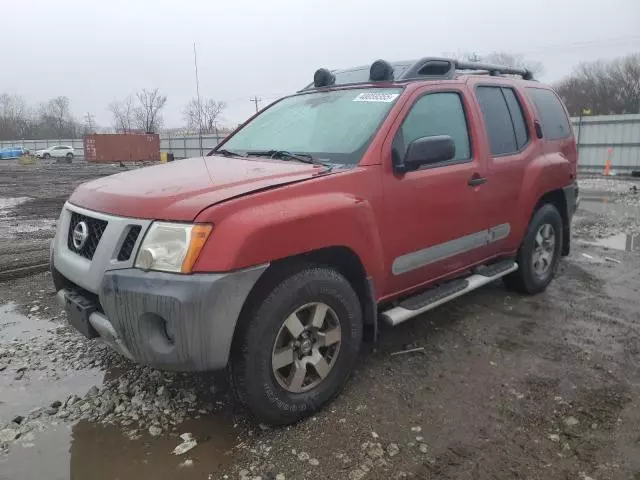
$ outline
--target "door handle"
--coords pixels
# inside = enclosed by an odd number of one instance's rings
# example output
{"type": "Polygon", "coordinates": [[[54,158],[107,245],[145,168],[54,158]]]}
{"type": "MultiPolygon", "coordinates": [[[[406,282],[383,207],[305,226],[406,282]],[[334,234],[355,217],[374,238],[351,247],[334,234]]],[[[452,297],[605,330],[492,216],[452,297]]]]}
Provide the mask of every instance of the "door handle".
{"type": "Polygon", "coordinates": [[[468,181],[468,185],[474,187],[483,184],[487,182],[487,178],[479,176],[480,175],[473,175],[468,181]]]}

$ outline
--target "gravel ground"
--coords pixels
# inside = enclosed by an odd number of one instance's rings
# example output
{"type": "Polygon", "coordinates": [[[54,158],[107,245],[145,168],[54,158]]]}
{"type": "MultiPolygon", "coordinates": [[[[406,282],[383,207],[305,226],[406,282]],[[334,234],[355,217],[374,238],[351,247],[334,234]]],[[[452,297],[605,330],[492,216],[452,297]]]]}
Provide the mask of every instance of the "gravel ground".
{"type": "MultiPolygon", "coordinates": [[[[570,479],[640,479],[640,295],[640,250],[632,241],[610,247],[602,242],[638,229],[640,218],[631,186],[589,179],[581,182],[582,206],[576,217],[573,254],[562,262],[559,274],[546,293],[531,298],[507,293],[498,282],[393,329],[384,327],[376,350],[366,349],[354,375],[341,396],[314,417],[287,428],[273,429],[253,423],[232,401],[223,376],[166,373],[132,364],[94,340],[86,340],[66,325],[64,315],[56,305],[48,272],[0,282],[0,479],[249,479],[480,479],[511,478],[570,479]],[[396,351],[421,347],[422,351],[391,357],[396,351]]],[[[24,202],[5,209],[5,215],[24,215],[24,202]]],[[[27,193],[17,187],[7,197],[35,197],[36,187],[27,193]]]]}

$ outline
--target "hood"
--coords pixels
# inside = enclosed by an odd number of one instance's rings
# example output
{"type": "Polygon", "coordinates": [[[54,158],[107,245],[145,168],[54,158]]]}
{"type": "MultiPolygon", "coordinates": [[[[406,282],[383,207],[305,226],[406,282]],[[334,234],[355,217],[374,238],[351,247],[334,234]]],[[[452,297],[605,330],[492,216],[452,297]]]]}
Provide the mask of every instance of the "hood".
{"type": "Polygon", "coordinates": [[[324,167],[288,161],[280,161],[261,158],[246,159],[216,156],[210,156],[181,160],[165,164],[133,170],[88,182],[79,186],[68,200],[75,205],[92,210],[126,217],[184,221],[192,221],[200,211],[211,205],[258,190],[312,178],[324,172],[324,167]]]}

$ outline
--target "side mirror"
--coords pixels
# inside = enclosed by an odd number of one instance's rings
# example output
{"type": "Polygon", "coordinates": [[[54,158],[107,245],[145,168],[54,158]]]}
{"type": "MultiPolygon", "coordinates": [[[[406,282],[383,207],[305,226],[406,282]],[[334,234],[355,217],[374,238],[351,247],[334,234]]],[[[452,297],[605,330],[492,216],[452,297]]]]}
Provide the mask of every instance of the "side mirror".
{"type": "Polygon", "coordinates": [[[402,164],[397,166],[399,171],[408,171],[415,170],[424,165],[442,162],[455,158],[455,145],[451,137],[447,135],[436,136],[422,137],[415,140],[410,143],[406,151],[402,164]]]}

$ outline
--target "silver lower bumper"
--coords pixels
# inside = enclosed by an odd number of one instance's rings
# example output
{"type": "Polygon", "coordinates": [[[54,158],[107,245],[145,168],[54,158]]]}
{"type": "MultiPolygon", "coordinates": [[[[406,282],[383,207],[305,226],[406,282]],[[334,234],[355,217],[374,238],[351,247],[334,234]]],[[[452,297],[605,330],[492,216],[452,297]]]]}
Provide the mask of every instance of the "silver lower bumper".
{"type": "MultiPolygon", "coordinates": [[[[89,317],[89,322],[99,335],[100,339],[122,355],[133,361],[136,361],[124,343],[119,337],[113,326],[106,316],[98,312],[92,312],[89,317]]],[[[58,305],[65,309],[66,306],[66,301],[65,296],[68,290],[62,289],[57,292],[56,298],[58,305]]]]}

